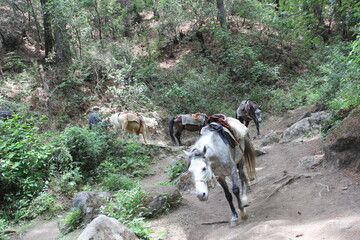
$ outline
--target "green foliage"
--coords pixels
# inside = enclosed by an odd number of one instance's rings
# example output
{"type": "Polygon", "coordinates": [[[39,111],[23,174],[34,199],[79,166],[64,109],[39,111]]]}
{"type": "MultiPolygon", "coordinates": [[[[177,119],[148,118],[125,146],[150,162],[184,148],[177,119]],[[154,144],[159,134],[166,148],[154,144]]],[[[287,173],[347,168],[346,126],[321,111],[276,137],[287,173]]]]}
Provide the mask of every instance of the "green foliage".
{"type": "Polygon", "coordinates": [[[223,93],[231,92],[233,88],[231,82],[225,73],[219,73],[217,70],[217,66],[205,58],[198,56],[190,56],[179,63],[176,68],[166,77],[170,87],[159,87],[159,93],[154,96],[157,101],[161,103],[174,114],[184,113],[203,112],[208,114],[221,112],[225,113],[229,113],[230,110],[226,103],[232,96],[223,93]]]}
{"type": "Polygon", "coordinates": [[[21,215],[20,219],[32,219],[37,217],[41,215],[44,216],[48,219],[55,216],[57,211],[62,210],[62,206],[60,205],[56,202],[56,196],[45,191],[41,193],[37,196],[37,197],[33,199],[29,205],[24,208],[19,210],[21,215]]]}
{"type": "Polygon", "coordinates": [[[75,209],[74,209],[65,216],[65,224],[66,228],[64,229],[62,233],[65,234],[69,233],[75,230],[79,227],[81,226],[82,222],[83,215],[81,209],[77,208],[75,209]]]}
{"type": "Polygon", "coordinates": [[[174,181],[180,174],[187,171],[187,163],[181,160],[177,160],[168,168],[167,172],[169,176],[170,181],[174,181]]]}
{"type": "Polygon", "coordinates": [[[118,174],[112,173],[108,173],[108,174],[102,177],[101,178],[101,182],[106,190],[113,191],[117,191],[122,189],[125,190],[130,190],[138,186],[138,183],[136,181],[129,177],[125,175],[121,175],[119,172],[118,174]]]}
{"type": "Polygon", "coordinates": [[[54,140],[54,144],[58,147],[58,151],[55,155],[59,170],[62,171],[74,168],[75,167],[80,167],[81,173],[85,176],[91,176],[98,165],[106,159],[106,153],[109,148],[109,143],[112,141],[111,134],[109,133],[99,126],[91,130],[86,127],[81,127],[73,126],[65,129],[58,138],[54,140]]]}
{"type": "MultiPolygon", "coordinates": [[[[8,228],[8,221],[4,219],[0,218],[0,239],[4,239],[5,240],[10,238],[11,237],[7,236],[8,235],[3,232],[8,228]]],[[[1,213],[0,215],[2,215],[1,213]]]]}
{"type": "Polygon", "coordinates": [[[40,118],[15,114],[13,117],[5,121],[0,120],[0,161],[1,165],[0,184],[0,192],[5,201],[11,201],[15,198],[26,198],[30,199],[37,196],[37,194],[41,192],[45,182],[44,180],[49,176],[51,169],[51,161],[49,161],[54,148],[48,143],[47,139],[50,135],[45,132],[41,132],[40,126],[45,123],[45,117],[40,118]]]}
{"type": "MultiPolygon", "coordinates": [[[[117,141],[113,143],[117,146],[109,150],[108,155],[106,161],[102,162],[96,171],[99,177],[104,177],[111,174],[119,174],[126,175],[130,177],[141,177],[146,176],[149,165],[152,160],[149,155],[149,150],[143,145],[137,142],[127,141],[117,141]]],[[[126,181],[126,179],[123,180],[126,181]]]]}
{"type": "Polygon", "coordinates": [[[23,59],[14,52],[8,52],[2,60],[5,68],[8,68],[12,70],[13,71],[19,72],[25,68],[26,68],[26,64],[24,63],[23,59]]]}
{"type": "Polygon", "coordinates": [[[69,169],[69,170],[61,172],[63,173],[61,174],[55,174],[50,181],[49,186],[53,191],[63,194],[64,196],[71,197],[77,192],[80,190],[81,185],[83,182],[83,176],[81,172],[79,167],[73,168],[75,169],[70,169],[71,165],[70,164],[69,169]]]}
{"type": "Polygon", "coordinates": [[[102,207],[101,212],[110,217],[114,218],[126,225],[132,230],[140,237],[143,239],[149,239],[149,233],[152,231],[149,229],[144,227],[145,225],[142,215],[143,201],[145,193],[140,187],[136,187],[130,190],[119,190],[111,200],[106,208],[102,207]]]}

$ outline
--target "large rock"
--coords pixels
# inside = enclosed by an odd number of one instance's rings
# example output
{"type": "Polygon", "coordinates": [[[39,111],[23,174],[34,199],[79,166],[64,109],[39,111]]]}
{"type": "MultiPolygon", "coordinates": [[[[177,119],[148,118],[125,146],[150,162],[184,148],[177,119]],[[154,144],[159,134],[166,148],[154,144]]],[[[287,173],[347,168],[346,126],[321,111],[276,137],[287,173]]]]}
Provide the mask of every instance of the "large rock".
{"type": "Polygon", "coordinates": [[[144,189],[148,194],[144,200],[144,205],[145,209],[143,211],[143,216],[149,218],[157,216],[162,214],[169,210],[177,207],[181,204],[182,196],[176,186],[172,185],[168,185],[166,186],[156,186],[149,188],[144,189]]]}
{"type": "Polygon", "coordinates": [[[275,143],[279,143],[281,138],[281,133],[279,133],[275,131],[272,130],[268,133],[270,134],[265,135],[265,136],[261,142],[261,146],[266,146],[271,145],[275,143]]]}
{"type": "Polygon", "coordinates": [[[329,115],[327,112],[323,111],[322,112],[318,112],[310,114],[310,116],[302,119],[294,124],[290,127],[284,131],[283,137],[280,143],[287,143],[296,140],[301,140],[305,137],[313,135],[316,135],[320,133],[321,125],[322,121],[326,119],[329,115]]]}
{"type": "Polygon", "coordinates": [[[355,168],[356,171],[360,171],[360,108],[357,108],[347,117],[340,123],[331,129],[328,134],[325,140],[324,146],[325,158],[325,162],[327,166],[331,165],[340,168],[350,167],[355,168]]]}
{"type": "Polygon", "coordinates": [[[83,222],[87,224],[88,223],[90,222],[99,215],[100,211],[100,207],[104,205],[107,205],[108,203],[107,199],[111,197],[112,195],[108,192],[98,192],[82,191],[77,194],[73,200],[72,207],[74,209],[78,208],[81,210],[83,217],[83,222]]]}
{"type": "Polygon", "coordinates": [[[100,215],[93,220],[90,224],[88,224],[84,230],[77,239],[78,240],[132,240],[136,240],[138,239],[133,231],[128,228],[113,218],[110,218],[104,215],[100,215]]]}

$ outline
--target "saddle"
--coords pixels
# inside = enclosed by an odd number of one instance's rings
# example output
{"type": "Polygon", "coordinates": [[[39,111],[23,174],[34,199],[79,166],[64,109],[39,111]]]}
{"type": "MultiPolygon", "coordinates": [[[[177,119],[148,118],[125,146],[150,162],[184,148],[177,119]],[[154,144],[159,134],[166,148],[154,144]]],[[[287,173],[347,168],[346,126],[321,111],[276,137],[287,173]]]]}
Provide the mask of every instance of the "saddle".
{"type": "Polygon", "coordinates": [[[209,116],[207,121],[212,131],[214,131],[218,132],[225,144],[228,144],[233,148],[241,143],[233,136],[236,136],[233,131],[229,123],[226,119],[226,116],[222,114],[214,114],[216,115],[209,116]]]}
{"type": "Polygon", "coordinates": [[[120,114],[127,114],[127,121],[130,122],[135,122],[139,123],[139,128],[136,132],[137,135],[141,134],[140,133],[140,131],[143,125],[145,125],[145,121],[143,116],[139,113],[131,111],[127,111],[120,114]]]}

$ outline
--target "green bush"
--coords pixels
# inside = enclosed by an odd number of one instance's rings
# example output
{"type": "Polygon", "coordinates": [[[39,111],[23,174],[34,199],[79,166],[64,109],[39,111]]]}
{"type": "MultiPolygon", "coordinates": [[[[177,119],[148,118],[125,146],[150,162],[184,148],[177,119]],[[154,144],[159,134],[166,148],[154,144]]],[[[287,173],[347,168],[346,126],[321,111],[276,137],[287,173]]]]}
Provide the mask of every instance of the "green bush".
{"type": "Polygon", "coordinates": [[[144,226],[147,224],[145,224],[142,215],[143,204],[143,200],[145,196],[145,192],[139,187],[136,187],[130,190],[119,190],[110,201],[108,206],[101,209],[101,212],[108,216],[116,219],[122,223],[126,225],[132,230],[140,237],[143,239],[150,239],[148,234],[152,231],[144,226]]]}
{"type": "Polygon", "coordinates": [[[100,178],[101,182],[105,188],[107,190],[111,191],[126,190],[130,190],[136,187],[138,184],[135,180],[125,175],[121,175],[121,173],[110,173],[100,178]]]}
{"type": "Polygon", "coordinates": [[[75,230],[81,226],[82,222],[83,215],[81,210],[78,208],[76,208],[69,212],[64,218],[65,223],[65,227],[62,230],[62,234],[67,234],[75,230]]]}
{"type": "Polygon", "coordinates": [[[73,126],[65,129],[58,138],[54,140],[58,150],[55,155],[57,166],[59,171],[65,171],[79,167],[83,176],[88,177],[95,175],[93,172],[98,165],[106,159],[112,139],[112,135],[100,127],[89,130],[88,127],[81,127],[73,126]]]}
{"type": "MultiPolygon", "coordinates": [[[[0,239],[1,239],[5,240],[11,238],[6,234],[4,232],[8,227],[8,221],[4,219],[0,218],[0,239]]],[[[0,215],[2,215],[1,213],[0,215]]]]}
{"type": "Polygon", "coordinates": [[[182,173],[187,171],[187,163],[181,160],[178,160],[173,163],[172,163],[167,171],[167,172],[169,176],[170,181],[172,181],[176,179],[182,173]]]}
{"type": "Polygon", "coordinates": [[[41,192],[36,198],[31,201],[29,205],[24,208],[20,209],[20,219],[32,219],[37,217],[41,215],[45,215],[48,219],[55,216],[57,211],[62,210],[62,206],[57,203],[56,200],[56,196],[47,192],[41,192]]]}
{"type": "Polygon", "coordinates": [[[115,141],[111,143],[114,145],[108,150],[107,154],[106,161],[101,163],[96,171],[99,178],[103,178],[109,174],[119,174],[126,175],[130,177],[141,177],[145,176],[148,172],[148,167],[152,160],[149,151],[146,146],[142,144],[137,142],[127,141],[115,141]]]}
{"type": "Polygon", "coordinates": [[[70,169],[61,173],[54,174],[54,175],[50,181],[49,186],[50,189],[57,193],[60,193],[68,197],[72,197],[75,193],[79,191],[82,185],[84,179],[79,167],[77,167],[71,170],[70,169]]]}
{"type": "Polygon", "coordinates": [[[45,181],[49,176],[52,170],[52,164],[50,160],[54,147],[47,141],[51,134],[41,131],[40,126],[45,123],[45,117],[37,118],[37,117],[15,114],[13,117],[5,121],[0,120],[0,162],[1,166],[0,175],[0,193],[1,205],[8,207],[5,202],[9,203],[16,199],[30,199],[37,196],[42,190],[45,185],[45,181]]]}

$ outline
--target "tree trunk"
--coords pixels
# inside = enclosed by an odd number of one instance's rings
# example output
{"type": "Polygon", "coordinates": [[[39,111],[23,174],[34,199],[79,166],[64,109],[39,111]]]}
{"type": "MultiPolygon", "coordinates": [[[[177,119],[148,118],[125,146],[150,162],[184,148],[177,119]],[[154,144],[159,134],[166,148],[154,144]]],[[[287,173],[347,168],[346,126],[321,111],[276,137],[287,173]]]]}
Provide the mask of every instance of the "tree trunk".
{"type": "Polygon", "coordinates": [[[62,20],[58,22],[58,24],[54,26],[55,43],[56,51],[55,58],[57,62],[61,62],[66,63],[71,61],[71,53],[70,49],[69,38],[66,27],[66,21],[62,20]]]}
{"type": "Polygon", "coordinates": [[[223,0],[216,0],[217,2],[218,14],[218,18],[220,22],[220,24],[223,29],[227,29],[226,15],[225,10],[224,4],[223,0]]]}
{"type": "Polygon", "coordinates": [[[43,17],[44,33],[45,51],[45,57],[46,59],[53,50],[53,43],[54,41],[52,33],[51,17],[48,10],[46,6],[47,0],[41,0],[42,11],[43,17]]]}

